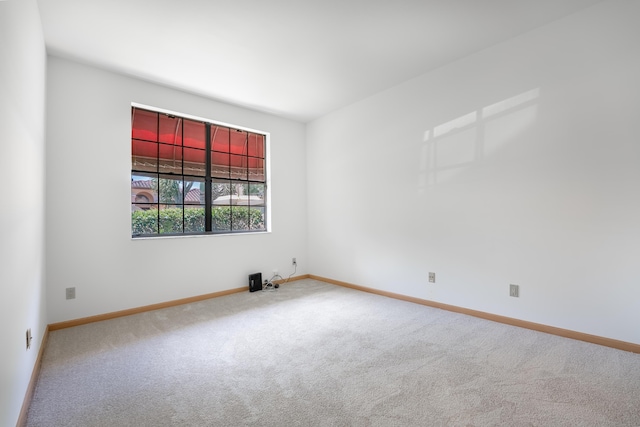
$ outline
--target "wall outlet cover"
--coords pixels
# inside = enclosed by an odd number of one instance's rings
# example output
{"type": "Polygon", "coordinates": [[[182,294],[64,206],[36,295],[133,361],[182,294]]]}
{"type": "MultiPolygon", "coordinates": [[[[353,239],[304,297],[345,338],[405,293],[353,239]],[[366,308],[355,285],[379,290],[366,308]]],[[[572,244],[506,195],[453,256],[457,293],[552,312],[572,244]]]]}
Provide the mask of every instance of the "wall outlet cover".
{"type": "Polygon", "coordinates": [[[510,296],[513,297],[519,297],[519,286],[514,284],[510,284],[510,296]]]}

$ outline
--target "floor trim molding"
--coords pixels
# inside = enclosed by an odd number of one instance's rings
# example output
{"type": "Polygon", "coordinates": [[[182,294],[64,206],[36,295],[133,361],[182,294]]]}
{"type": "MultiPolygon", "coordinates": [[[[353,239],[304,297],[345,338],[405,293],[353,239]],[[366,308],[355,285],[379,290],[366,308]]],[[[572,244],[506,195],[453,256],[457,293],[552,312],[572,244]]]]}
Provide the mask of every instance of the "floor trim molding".
{"type": "Polygon", "coordinates": [[[26,425],[29,407],[32,400],[40,371],[44,352],[49,334],[49,329],[48,325],[45,329],[38,353],[27,389],[25,393],[25,397],[23,400],[23,404],[21,408],[16,426],[21,427],[26,425]]]}
{"type": "Polygon", "coordinates": [[[632,343],[555,327],[508,317],[451,305],[404,295],[362,286],[314,275],[309,275],[309,278],[344,287],[423,305],[468,315],[513,326],[520,327],[563,337],[573,339],[640,354],[640,344],[632,343]]]}

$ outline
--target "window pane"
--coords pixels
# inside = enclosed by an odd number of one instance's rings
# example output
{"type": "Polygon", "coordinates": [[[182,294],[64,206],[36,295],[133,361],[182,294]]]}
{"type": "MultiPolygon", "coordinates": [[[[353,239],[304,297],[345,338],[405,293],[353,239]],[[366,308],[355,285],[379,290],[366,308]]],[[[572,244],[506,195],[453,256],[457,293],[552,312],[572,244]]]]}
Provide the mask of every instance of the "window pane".
{"type": "Polygon", "coordinates": [[[252,157],[264,158],[264,135],[250,133],[248,136],[248,155],[252,157]]]}
{"type": "Polygon", "coordinates": [[[230,154],[224,153],[213,152],[211,155],[211,176],[214,178],[229,178],[230,175],[229,160],[230,162],[229,155],[230,154]]]}
{"type": "Polygon", "coordinates": [[[132,138],[147,140],[156,142],[158,138],[158,113],[157,113],[132,107],[132,138]]]}
{"type": "Polygon", "coordinates": [[[159,114],[159,141],[165,143],[169,144],[182,145],[182,119],[174,116],[170,116],[165,114],[159,114]]]}
{"type": "Polygon", "coordinates": [[[205,184],[204,179],[186,180],[180,184],[180,192],[183,196],[184,204],[184,233],[196,233],[205,231],[205,184]]]}
{"type": "Polygon", "coordinates": [[[250,206],[254,207],[255,206],[263,206],[266,204],[264,203],[265,185],[263,184],[257,184],[253,183],[249,184],[250,206]]]}
{"type": "Polygon", "coordinates": [[[231,200],[230,196],[231,192],[231,188],[230,181],[222,180],[214,180],[212,183],[212,189],[211,187],[212,195],[212,204],[215,206],[226,206],[231,205],[231,200]]]}
{"type": "Polygon", "coordinates": [[[159,202],[161,206],[164,205],[181,205],[183,197],[182,194],[182,178],[180,177],[161,175],[159,181],[159,186],[158,190],[159,196],[159,202]]]}
{"type": "Polygon", "coordinates": [[[205,150],[205,125],[204,123],[191,120],[184,120],[184,146],[202,149],[205,150]]]}
{"type": "Polygon", "coordinates": [[[231,206],[212,206],[212,231],[218,231],[216,232],[225,231],[231,231],[231,206]]]}
{"type": "Polygon", "coordinates": [[[153,174],[140,174],[132,173],[131,178],[131,196],[132,198],[131,202],[134,203],[138,201],[142,203],[157,203],[157,196],[156,189],[157,175],[153,174]]]}
{"type": "Polygon", "coordinates": [[[184,233],[201,233],[205,231],[205,209],[204,204],[200,206],[185,206],[184,211],[184,233]]]}
{"type": "Polygon", "coordinates": [[[181,191],[184,196],[184,201],[185,205],[204,205],[205,201],[205,186],[204,179],[200,180],[196,179],[194,180],[185,180],[183,185],[181,187],[181,191]]]}
{"type": "Polygon", "coordinates": [[[232,231],[244,231],[249,230],[249,213],[248,215],[249,208],[246,206],[232,206],[232,231]]]}
{"type": "Polygon", "coordinates": [[[211,128],[211,149],[214,151],[229,153],[229,129],[225,127],[212,125],[211,128]]]}
{"type": "Polygon", "coordinates": [[[245,182],[231,181],[232,219],[231,217],[232,225],[232,230],[239,231],[249,230],[249,202],[250,198],[249,191],[249,184],[245,182]]]}
{"type": "Polygon", "coordinates": [[[236,199],[239,200],[244,200],[244,202],[238,202],[234,204],[242,204],[246,205],[246,197],[248,194],[248,183],[247,183],[243,181],[232,181],[231,184],[231,190],[232,194],[237,196],[241,196],[244,198],[242,199],[236,199]]]}
{"type": "Polygon", "coordinates": [[[251,230],[265,230],[265,224],[264,217],[265,207],[259,208],[252,207],[249,212],[250,218],[249,217],[250,226],[251,230]]]}
{"type": "Polygon", "coordinates": [[[183,233],[183,210],[181,206],[160,205],[159,218],[159,234],[183,233]]]}
{"type": "Polygon", "coordinates": [[[137,140],[133,139],[132,142],[132,169],[135,170],[142,171],[157,172],[158,168],[157,160],[158,144],[154,143],[137,140]]]}
{"type": "Polygon", "coordinates": [[[243,155],[247,155],[247,139],[248,133],[243,131],[237,130],[231,130],[230,139],[230,152],[233,154],[243,155]]]}
{"type": "Polygon", "coordinates": [[[246,156],[234,155],[230,155],[230,177],[233,179],[248,179],[248,175],[247,158],[246,156]]]}
{"type": "Polygon", "coordinates": [[[248,171],[249,175],[247,179],[255,181],[265,181],[265,173],[264,160],[255,158],[248,158],[248,171]]]}
{"type": "Polygon", "coordinates": [[[136,174],[131,174],[131,195],[132,235],[142,235],[157,234],[158,230],[157,213],[157,207],[158,209],[155,187],[154,175],[136,174]]]}
{"type": "Polygon", "coordinates": [[[158,214],[157,205],[153,205],[153,207],[147,210],[138,210],[132,211],[132,236],[149,235],[153,235],[158,234],[158,214]]]}
{"type": "Polygon", "coordinates": [[[184,147],[184,174],[189,175],[206,176],[206,152],[203,150],[188,148],[184,147]]]}
{"type": "Polygon", "coordinates": [[[174,145],[159,144],[159,171],[167,173],[169,172],[178,174],[182,174],[182,147],[174,145]]]}

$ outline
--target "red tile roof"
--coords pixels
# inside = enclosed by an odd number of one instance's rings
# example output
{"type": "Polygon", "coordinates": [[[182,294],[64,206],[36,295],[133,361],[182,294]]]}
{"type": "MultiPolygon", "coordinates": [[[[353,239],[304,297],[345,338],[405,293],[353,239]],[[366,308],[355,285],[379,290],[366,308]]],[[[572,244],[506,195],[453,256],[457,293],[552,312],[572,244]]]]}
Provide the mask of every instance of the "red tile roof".
{"type": "Polygon", "coordinates": [[[132,180],[131,183],[131,188],[148,189],[153,189],[153,181],[151,180],[132,180]]]}
{"type": "Polygon", "coordinates": [[[201,202],[200,197],[201,197],[201,193],[199,188],[194,188],[189,191],[185,197],[185,203],[195,204],[199,204],[201,202]]]}

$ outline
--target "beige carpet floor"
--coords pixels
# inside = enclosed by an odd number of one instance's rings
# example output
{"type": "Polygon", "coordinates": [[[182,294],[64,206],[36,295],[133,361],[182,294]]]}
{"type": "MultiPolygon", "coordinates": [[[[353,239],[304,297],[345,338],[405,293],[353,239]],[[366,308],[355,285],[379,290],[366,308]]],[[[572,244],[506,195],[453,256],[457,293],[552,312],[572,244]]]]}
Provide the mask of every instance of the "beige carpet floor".
{"type": "Polygon", "coordinates": [[[640,355],[497,323],[305,279],[281,286],[278,290],[233,295],[52,332],[44,353],[42,368],[28,416],[28,426],[491,426],[640,426],[640,355]]]}

